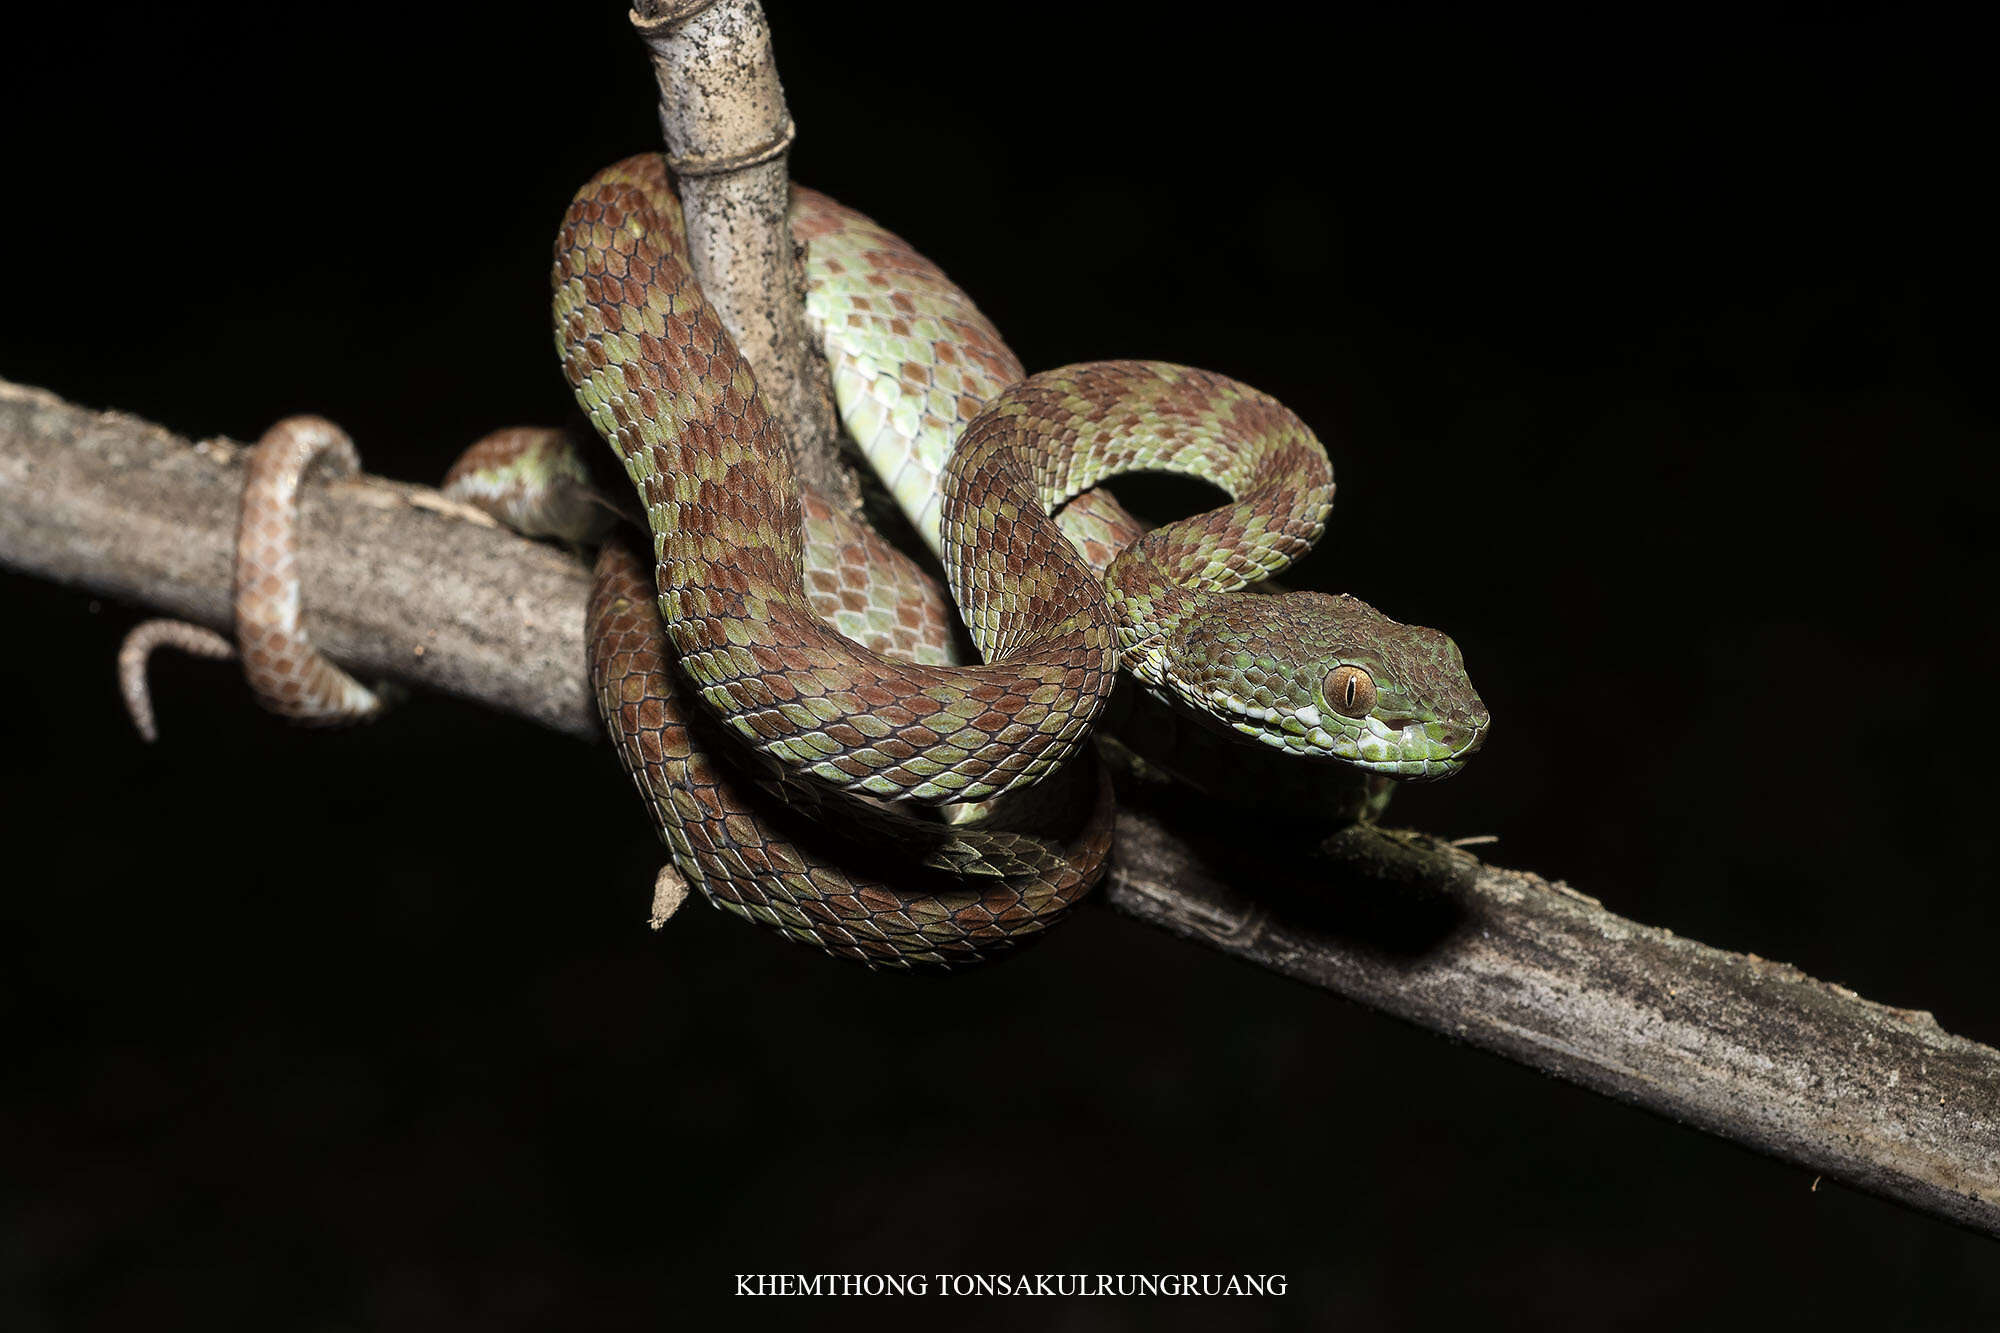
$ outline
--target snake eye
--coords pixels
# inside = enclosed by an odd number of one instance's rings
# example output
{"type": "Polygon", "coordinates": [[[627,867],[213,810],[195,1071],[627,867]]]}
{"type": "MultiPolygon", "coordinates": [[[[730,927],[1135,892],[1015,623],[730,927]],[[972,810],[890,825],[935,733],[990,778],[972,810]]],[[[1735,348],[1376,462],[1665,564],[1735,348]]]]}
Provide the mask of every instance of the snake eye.
{"type": "Polygon", "coordinates": [[[1375,683],[1367,671],[1353,665],[1341,665],[1328,672],[1322,686],[1322,694],[1328,705],[1340,714],[1351,717],[1360,717],[1370,713],[1376,701],[1377,693],[1375,683]]]}

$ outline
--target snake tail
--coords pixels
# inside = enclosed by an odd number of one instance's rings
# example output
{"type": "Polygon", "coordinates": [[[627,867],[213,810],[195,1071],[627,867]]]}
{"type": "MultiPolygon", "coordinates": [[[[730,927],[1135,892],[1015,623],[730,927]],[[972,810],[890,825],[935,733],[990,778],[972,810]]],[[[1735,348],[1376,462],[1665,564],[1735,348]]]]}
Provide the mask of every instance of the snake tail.
{"type": "Polygon", "coordinates": [[[273,424],[248,453],[235,547],[233,582],[234,643],[202,626],[176,621],[148,620],[129,632],[118,655],[121,693],[137,730],[147,742],[156,739],[157,731],[146,675],[151,651],[165,645],[204,658],[240,657],[254,697],[268,710],[306,725],[337,726],[364,721],[382,711],[383,699],[319,653],[304,630],[297,544],[297,498],[305,477],[314,470],[331,480],[353,476],[360,466],[352,439],[338,425],[318,416],[292,416],[273,424]]]}

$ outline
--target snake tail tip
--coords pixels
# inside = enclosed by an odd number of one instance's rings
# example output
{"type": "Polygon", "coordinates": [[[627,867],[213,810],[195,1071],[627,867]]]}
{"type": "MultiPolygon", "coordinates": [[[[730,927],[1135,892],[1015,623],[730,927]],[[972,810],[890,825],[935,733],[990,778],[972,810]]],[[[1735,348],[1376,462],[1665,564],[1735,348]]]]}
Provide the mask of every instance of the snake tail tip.
{"type": "Polygon", "coordinates": [[[149,659],[156,646],[167,645],[200,658],[227,659],[236,655],[233,643],[206,627],[163,619],[152,619],[140,623],[127,633],[118,652],[117,667],[121,696],[137,733],[145,744],[157,743],[158,737],[148,675],[149,659]]]}

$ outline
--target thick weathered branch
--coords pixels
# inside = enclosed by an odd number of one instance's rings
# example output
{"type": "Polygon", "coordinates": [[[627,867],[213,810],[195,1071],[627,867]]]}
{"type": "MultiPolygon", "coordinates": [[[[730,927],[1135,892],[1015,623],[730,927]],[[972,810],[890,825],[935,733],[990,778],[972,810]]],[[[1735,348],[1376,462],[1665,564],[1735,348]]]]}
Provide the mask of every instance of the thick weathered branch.
{"type": "MultiPolygon", "coordinates": [[[[301,499],[308,630],[325,652],[364,676],[404,679],[484,702],[582,737],[597,734],[597,719],[583,675],[581,608],[588,574],[558,551],[531,543],[429,489],[362,477],[325,486],[309,486],[301,499]]],[[[217,440],[193,445],[153,425],[123,414],[84,412],[43,391],[0,381],[0,563],[229,632],[233,549],[244,446],[217,440]]]]}
{"type": "MultiPolygon", "coordinates": [[[[1967,1225],[2000,1234],[2000,1051],[1944,1033],[1927,1014],[1881,1007],[1783,965],[1711,948],[1619,917],[1559,884],[1496,867],[1417,835],[1362,828],[1340,835],[1305,863],[1257,860],[1242,845],[1156,810],[1125,808],[1108,899],[1121,912],[1592,1089],[1967,1225]]],[[[423,488],[372,479],[310,488],[303,509],[308,627],[333,656],[359,670],[443,689],[581,737],[599,734],[585,691],[581,631],[585,576],[569,558],[472,518],[423,488]]],[[[189,443],[131,416],[82,410],[41,391],[0,382],[0,564],[222,627],[229,612],[229,557],[240,476],[236,445],[189,443]]]]}

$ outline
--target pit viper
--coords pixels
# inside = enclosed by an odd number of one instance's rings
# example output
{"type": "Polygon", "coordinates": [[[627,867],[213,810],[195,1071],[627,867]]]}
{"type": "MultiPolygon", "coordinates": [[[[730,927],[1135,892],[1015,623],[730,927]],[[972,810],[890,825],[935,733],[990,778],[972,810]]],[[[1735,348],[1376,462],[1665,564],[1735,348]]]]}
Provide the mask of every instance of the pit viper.
{"type": "MultiPolygon", "coordinates": [[[[601,548],[588,615],[591,671],[602,714],[681,875],[718,905],[836,954],[879,967],[954,966],[986,958],[1047,927],[1103,876],[1113,812],[1107,781],[1080,757],[1122,668],[1181,712],[1299,758],[1405,780],[1449,776],[1484,740],[1490,721],[1448,636],[1393,621],[1352,596],[1245,591],[1303,555],[1323,529],[1334,490],[1324,448],[1296,416],[1268,396],[1210,372],[1144,361],[1095,362],[1028,376],[969,298],[897,236],[821,195],[795,186],[790,223],[806,254],[807,316],[821,338],[844,426],[943,567],[981,663],[958,664],[946,604],[922,567],[798,482],[751,371],[692,279],[678,206],[662,158],[646,155],[600,171],[574,198],[558,234],[553,274],[556,347],[579,404],[625,468],[652,542],[645,561],[615,540],[601,548]],[[1096,485],[1128,471],[1183,471],[1227,491],[1228,505],[1146,532],[1096,485]],[[946,804],[972,818],[940,819],[920,807],[946,804]]],[[[557,433],[519,430],[485,440],[455,467],[446,489],[534,532],[583,540],[600,536],[606,518],[557,433]]],[[[375,706],[351,680],[287,634],[245,626],[244,569],[239,563],[239,642],[261,698],[296,696],[295,677],[333,673],[343,713],[375,706]]],[[[276,426],[263,448],[306,465],[298,435],[350,465],[344,435],[317,420],[276,426]]],[[[290,515],[245,506],[243,550],[257,549],[290,515]]],[[[296,627],[297,585],[277,609],[296,627]]]]}

